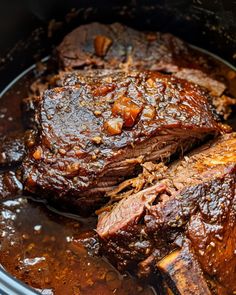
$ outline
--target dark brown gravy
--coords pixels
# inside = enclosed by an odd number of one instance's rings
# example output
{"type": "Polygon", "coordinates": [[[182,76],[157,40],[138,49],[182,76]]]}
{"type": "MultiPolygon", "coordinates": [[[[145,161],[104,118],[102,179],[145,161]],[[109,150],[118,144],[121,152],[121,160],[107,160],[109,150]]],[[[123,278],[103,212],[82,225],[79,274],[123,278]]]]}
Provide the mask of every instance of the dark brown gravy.
{"type": "MultiPolygon", "coordinates": [[[[132,295],[135,294],[145,295],[154,293],[153,289],[148,286],[148,282],[141,282],[127,275],[121,275],[107,262],[101,258],[90,256],[82,245],[79,245],[75,240],[80,236],[92,236],[96,223],[96,217],[91,217],[87,219],[78,218],[74,219],[69,216],[64,216],[48,209],[45,205],[19,197],[18,199],[6,201],[0,204],[0,241],[1,245],[0,254],[0,262],[3,267],[14,276],[35,288],[40,289],[44,289],[44,294],[70,295],[71,294],[94,294],[98,295],[115,294],[123,295],[128,294],[132,295]]],[[[0,103],[0,136],[9,132],[23,129],[21,121],[20,103],[21,99],[27,96],[27,91],[35,76],[34,69],[16,82],[3,96],[0,103]]],[[[236,97],[236,74],[231,80],[227,75],[234,73],[229,67],[222,65],[222,72],[231,82],[230,92],[236,97]]]]}
{"type": "Polygon", "coordinates": [[[101,258],[89,256],[87,252],[82,246],[78,245],[74,239],[82,233],[86,231],[88,236],[90,230],[95,227],[95,218],[83,220],[76,220],[62,216],[52,212],[40,204],[21,198],[12,201],[6,201],[1,206],[0,228],[1,242],[1,264],[13,275],[35,288],[48,290],[48,294],[84,294],[153,294],[150,288],[144,287],[136,281],[128,276],[122,276],[111,266],[101,258]]]}
{"type": "MultiPolygon", "coordinates": [[[[98,257],[93,257],[89,255],[83,246],[78,244],[75,240],[80,236],[91,236],[96,233],[92,231],[96,226],[96,217],[91,217],[87,219],[66,217],[54,212],[50,210],[43,204],[19,197],[18,199],[6,201],[0,204],[0,263],[9,273],[33,287],[39,289],[44,289],[44,294],[70,295],[71,294],[90,294],[103,295],[114,294],[125,295],[132,294],[149,295],[154,294],[153,289],[146,282],[141,283],[128,275],[122,275],[103,259],[98,257]]],[[[34,70],[30,72],[17,81],[3,96],[0,103],[0,136],[16,130],[23,130],[21,119],[20,100],[27,96],[28,89],[35,78],[34,70]]]]}

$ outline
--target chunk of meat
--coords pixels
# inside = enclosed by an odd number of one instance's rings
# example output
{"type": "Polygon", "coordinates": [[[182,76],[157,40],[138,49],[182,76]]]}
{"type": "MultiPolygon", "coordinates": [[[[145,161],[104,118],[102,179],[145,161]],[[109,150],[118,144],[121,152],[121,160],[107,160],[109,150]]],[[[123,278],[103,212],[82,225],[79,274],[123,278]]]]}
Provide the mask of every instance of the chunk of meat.
{"type": "Polygon", "coordinates": [[[231,99],[226,100],[220,98],[229,85],[220,72],[219,65],[212,58],[194,50],[186,43],[170,34],[165,34],[157,32],[143,32],[135,30],[118,23],[107,25],[96,23],[90,23],[92,24],[82,25],[67,35],[57,49],[60,64],[65,69],[75,69],[102,68],[115,70],[116,69],[127,69],[159,71],[167,73],[172,73],[179,77],[204,87],[214,96],[216,96],[217,111],[226,119],[230,115],[232,106],[236,101],[231,99]]]}
{"type": "MultiPolygon", "coordinates": [[[[216,109],[217,113],[227,119],[236,100],[224,95],[224,90],[228,91],[228,84],[222,74],[218,64],[208,56],[196,52],[185,43],[177,38],[169,34],[139,32],[120,24],[105,25],[96,23],[86,25],[82,25],[66,36],[58,48],[59,63],[71,73],[71,69],[81,68],[86,71],[79,75],[80,81],[84,75],[88,80],[88,74],[93,79],[98,79],[102,76],[101,71],[88,73],[87,68],[105,68],[108,80],[110,75],[114,76],[117,69],[133,69],[161,71],[172,73],[178,77],[182,78],[206,88],[212,95],[212,102],[216,109]]],[[[24,123],[27,128],[35,128],[37,121],[34,113],[39,97],[46,89],[58,86],[62,86],[68,84],[72,85],[77,79],[76,75],[72,74],[70,79],[63,83],[66,73],[60,70],[58,74],[44,76],[36,80],[31,86],[31,92],[28,97],[23,102],[24,123]]]]}
{"type": "Polygon", "coordinates": [[[234,293],[236,290],[235,280],[236,266],[236,259],[235,254],[236,246],[236,223],[235,210],[236,206],[235,183],[230,177],[223,183],[218,184],[226,187],[220,190],[218,185],[213,189],[211,194],[207,198],[208,203],[200,203],[200,211],[191,216],[187,230],[187,235],[192,243],[191,243],[194,250],[198,255],[198,259],[205,273],[212,275],[230,293],[234,293]]]}
{"type": "Polygon", "coordinates": [[[227,86],[223,83],[219,81],[217,81],[210,77],[205,73],[200,70],[194,69],[182,68],[176,73],[174,75],[179,78],[183,79],[188,80],[188,81],[206,88],[207,89],[208,89],[213,96],[221,96],[225,90],[227,86]]]}
{"type": "Polygon", "coordinates": [[[16,172],[12,171],[7,171],[0,174],[0,200],[4,200],[9,198],[16,197],[16,196],[21,194],[23,188],[21,183],[19,180],[20,177],[18,177],[16,172]]]}
{"type": "Polygon", "coordinates": [[[39,134],[36,145],[30,148],[28,155],[23,163],[25,186],[26,190],[39,194],[47,195],[77,203],[82,207],[92,197],[96,201],[125,177],[132,175],[137,166],[143,161],[153,161],[168,160],[170,156],[178,152],[183,152],[191,147],[195,143],[201,141],[209,135],[215,135],[225,131],[223,126],[216,122],[205,92],[198,87],[183,80],[166,75],[149,72],[131,72],[125,74],[121,72],[113,79],[88,79],[87,83],[77,83],[73,86],[67,86],[46,91],[38,106],[37,113],[39,134]],[[125,121],[119,134],[110,134],[107,130],[107,125],[113,118],[120,118],[125,121]],[[155,111],[152,117],[143,117],[142,112],[146,107],[153,108],[155,111]],[[122,104],[125,99],[124,109],[122,104]]]}
{"type": "Polygon", "coordinates": [[[212,294],[208,287],[202,271],[196,258],[193,254],[191,250],[188,242],[185,242],[182,248],[174,251],[161,260],[157,265],[167,283],[174,294],[199,295],[210,295],[212,294]]]}
{"type": "Polygon", "coordinates": [[[157,32],[144,32],[138,31],[118,23],[114,23],[110,25],[106,25],[98,23],[92,23],[90,24],[82,25],[67,35],[57,49],[59,60],[64,68],[71,68],[94,67],[112,69],[127,68],[127,66],[133,69],[171,72],[177,72],[180,67],[204,69],[210,71],[213,63],[201,54],[197,54],[194,50],[190,49],[186,43],[170,34],[164,34],[157,32]]]}
{"type": "Polygon", "coordinates": [[[203,87],[209,90],[210,93],[213,97],[213,104],[216,108],[217,113],[224,117],[224,119],[227,119],[231,113],[232,109],[232,106],[236,104],[236,99],[231,98],[224,95],[223,94],[226,89],[226,87],[225,83],[216,80],[200,70],[183,68],[174,74],[177,78],[185,79],[190,82],[194,83],[203,87]]]}
{"type": "Polygon", "coordinates": [[[3,136],[0,140],[0,169],[15,165],[21,163],[24,157],[25,154],[24,133],[16,134],[13,133],[6,136],[3,136]]]}
{"type": "Polygon", "coordinates": [[[236,237],[235,233],[236,179],[236,134],[232,133],[207,144],[170,166],[162,179],[158,178],[155,185],[137,193],[124,198],[110,211],[101,213],[98,220],[97,231],[103,245],[103,254],[110,258],[121,269],[134,268],[133,264],[141,266],[140,274],[146,274],[150,269],[150,263],[158,262],[175,249],[181,248],[184,240],[188,238],[191,242],[191,248],[199,263],[204,273],[212,278],[231,294],[235,291],[235,276],[236,258],[235,251],[236,237]],[[156,187],[165,186],[165,191],[156,191],[156,187]],[[147,197],[149,201],[145,203],[147,197]],[[142,269],[143,265],[147,269],[142,269]],[[149,197],[152,190],[153,194],[149,197]]]}

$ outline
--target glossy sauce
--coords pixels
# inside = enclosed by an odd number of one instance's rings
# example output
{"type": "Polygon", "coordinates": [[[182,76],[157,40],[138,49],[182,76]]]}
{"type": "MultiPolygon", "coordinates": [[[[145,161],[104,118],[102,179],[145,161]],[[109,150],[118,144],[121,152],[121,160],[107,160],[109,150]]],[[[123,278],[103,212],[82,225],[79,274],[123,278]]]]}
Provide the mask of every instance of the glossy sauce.
{"type": "Polygon", "coordinates": [[[38,289],[46,289],[48,294],[56,294],[60,295],[69,294],[131,294],[154,294],[148,287],[144,287],[128,276],[122,276],[110,265],[101,258],[90,256],[82,245],[76,241],[80,235],[92,237],[93,233],[88,231],[94,229],[96,221],[95,218],[77,220],[59,215],[49,210],[41,204],[33,202],[24,198],[19,198],[15,200],[6,201],[1,205],[0,226],[1,248],[1,264],[12,274],[26,283],[38,289]]]}
{"type": "MultiPolygon", "coordinates": [[[[25,197],[20,196],[13,200],[6,201],[0,204],[0,264],[10,273],[17,278],[36,289],[43,290],[43,294],[71,295],[78,294],[104,295],[113,294],[126,295],[131,294],[150,295],[155,294],[152,288],[148,286],[147,282],[139,282],[127,274],[122,275],[101,257],[94,257],[88,253],[84,246],[78,241],[79,237],[83,239],[89,237],[91,242],[96,233],[92,230],[96,227],[96,217],[82,218],[56,212],[48,208],[45,204],[26,199],[25,197]]],[[[34,80],[37,72],[33,70],[16,82],[2,97],[0,103],[0,136],[16,130],[23,131],[20,103],[22,98],[27,97],[29,87],[34,80]]],[[[94,239],[95,246],[96,248],[96,240],[94,239]]]]}
{"type": "MultiPolygon", "coordinates": [[[[76,294],[105,295],[111,294],[128,295],[141,294],[139,295],[155,294],[154,289],[148,286],[148,282],[141,282],[127,275],[121,275],[107,262],[103,258],[90,255],[82,244],[77,240],[88,237],[90,241],[96,249],[95,233],[93,230],[96,226],[96,217],[92,217],[85,219],[69,215],[65,216],[48,208],[42,203],[37,203],[24,197],[20,196],[16,199],[3,202],[0,206],[0,262],[3,267],[14,276],[35,288],[40,290],[44,290],[44,294],[50,294],[65,295],[76,294]]],[[[35,78],[36,73],[32,70],[13,85],[10,90],[5,93],[1,99],[0,104],[0,136],[14,130],[22,130],[20,106],[21,99],[27,96],[28,89],[35,78]]],[[[231,93],[236,97],[236,77],[233,77],[231,84],[231,93]]],[[[223,71],[226,75],[233,70],[223,65],[223,71]]],[[[153,277],[151,283],[158,287],[157,279],[153,277]]]]}

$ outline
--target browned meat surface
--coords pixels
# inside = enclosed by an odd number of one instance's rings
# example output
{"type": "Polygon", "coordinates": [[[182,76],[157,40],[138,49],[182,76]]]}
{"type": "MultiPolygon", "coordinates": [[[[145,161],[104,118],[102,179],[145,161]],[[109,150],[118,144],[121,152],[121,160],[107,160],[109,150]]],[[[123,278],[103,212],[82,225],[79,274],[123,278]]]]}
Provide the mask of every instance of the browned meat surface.
{"type": "MultiPolygon", "coordinates": [[[[232,294],[235,290],[236,257],[235,252],[236,237],[235,230],[235,215],[236,197],[235,193],[236,173],[236,134],[232,133],[205,145],[182,160],[178,161],[169,167],[162,177],[159,172],[155,185],[124,198],[110,211],[101,213],[98,223],[97,231],[103,244],[104,253],[122,269],[132,268],[133,264],[139,264],[141,274],[149,271],[154,262],[158,262],[175,249],[181,248],[184,240],[189,240],[192,252],[197,258],[202,270],[207,275],[213,280],[216,290],[223,289],[217,294],[232,294]]],[[[176,275],[172,274],[174,281],[176,275]]]]}
{"type": "Polygon", "coordinates": [[[0,140],[0,169],[3,168],[21,163],[25,154],[24,135],[23,133],[16,134],[12,134],[5,136],[3,136],[0,140]]]}
{"type": "Polygon", "coordinates": [[[179,78],[188,80],[188,81],[201,86],[204,87],[209,90],[212,95],[217,96],[221,96],[225,90],[226,88],[225,84],[214,79],[209,76],[205,73],[204,73],[200,70],[196,69],[192,69],[184,68],[179,70],[179,71],[175,73],[175,76],[179,78]]]}
{"type": "MultiPolygon", "coordinates": [[[[37,129],[37,117],[35,113],[36,110],[41,99],[41,97],[46,90],[60,86],[64,86],[62,84],[62,80],[65,80],[64,76],[65,74],[61,71],[60,70],[59,74],[51,73],[47,73],[50,71],[47,71],[44,75],[35,80],[30,86],[29,90],[28,91],[28,96],[23,99],[21,103],[21,107],[23,126],[24,124],[25,129],[37,129]]],[[[53,71],[57,71],[56,69],[53,71]]]]}
{"type": "Polygon", "coordinates": [[[37,112],[39,134],[37,146],[31,147],[24,163],[25,185],[26,190],[33,192],[47,194],[53,194],[56,198],[67,199],[72,203],[77,201],[84,206],[86,202],[93,202],[110,190],[125,177],[132,175],[133,171],[142,161],[163,160],[167,159],[176,152],[183,152],[191,147],[195,143],[200,141],[208,135],[216,135],[225,128],[216,122],[207,99],[206,93],[194,85],[183,80],[161,74],[148,72],[132,72],[128,74],[120,73],[113,81],[111,77],[98,80],[94,79],[72,86],[67,86],[46,91],[39,104],[37,112]],[[88,198],[93,195],[93,199],[88,198]]]}
{"type": "MultiPolygon", "coordinates": [[[[119,82],[123,75],[129,75],[130,72],[128,71],[105,69],[101,70],[88,70],[64,71],[60,71],[58,75],[55,75],[50,78],[45,85],[43,81],[37,80],[32,88],[29,96],[23,100],[22,107],[23,118],[24,124],[26,128],[37,129],[38,117],[35,113],[39,103],[43,94],[46,89],[51,89],[60,86],[75,86],[76,84],[101,83],[101,79],[107,83],[111,82],[114,83],[119,82]]],[[[224,96],[216,96],[216,93],[212,94],[206,90],[206,95],[209,101],[214,107],[214,112],[223,116],[227,117],[231,110],[234,100],[228,97],[224,96]]],[[[209,79],[214,85],[214,82],[219,83],[209,78],[205,82],[206,75],[202,73],[202,77],[199,73],[199,78],[202,82],[202,86],[200,82],[199,84],[203,87],[209,79]]],[[[186,76],[188,72],[186,72],[186,75],[183,75],[184,79],[187,80],[186,76]]],[[[188,70],[190,71],[189,75],[192,77],[191,72],[195,70],[188,70]]],[[[182,73],[181,71],[175,74],[177,75],[182,73]]],[[[197,84],[193,79],[192,83],[197,84]]]]}
{"type": "Polygon", "coordinates": [[[230,175],[226,177],[225,181],[218,181],[213,189],[207,204],[202,204],[199,212],[191,216],[187,230],[187,235],[191,242],[193,250],[198,254],[198,259],[204,272],[215,278],[226,290],[230,294],[235,293],[236,289],[235,279],[236,267],[236,257],[235,253],[236,247],[236,218],[235,213],[236,206],[235,183],[235,169],[234,172],[234,178],[230,175]]]}
{"type": "Polygon", "coordinates": [[[38,63],[33,74],[29,73],[8,91],[1,100],[0,117],[0,134],[4,134],[21,124],[18,101],[23,97],[22,111],[25,130],[30,129],[23,135],[8,135],[0,139],[0,200],[3,200],[1,225],[2,233],[2,265],[15,276],[38,289],[46,288],[45,292],[71,292],[94,293],[145,294],[151,291],[124,279],[102,258],[95,255],[104,254],[121,269],[136,270],[145,282],[153,286],[158,294],[214,294],[223,295],[235,293],[236,251],[235,209],[236,135],[222,135],[230,129],[220,124],[215,112],[226,119],[236,101],[228,96],[235,95],[235,73],[226,66],[221,68],[218,62],[196,51],[179,39],[169,34],[138,32],[120,24],[104,25],[94,23],[80,27],[69,34],[57,49],[57,60],[53,59],[46,64],[38,63]],[[54,205],[84,214],[93,212],[102,203],[108,202],[106,206],[96,211],[100,215],[97,231],[93,231],[97,217],[67,221],[49,212],[50,221],[35,207],[34,202],[22,198],[22,174],[26,192],[50,201],[54,205]],[[185,152],[194,145],[217,135],[219,139],[213,141],[183,158],[185,152]],[[174,153],[182,158],[173,164],[167,164],[174,153]],[[19,167],[26,153],[22,171],[19,167]],[[19,195],[21,199],[11,200],[19,195]]]}
{"type": "Polygon", "coordinates": [[[212,65],[203,55],[195,53],[186,43],[170,34],[162,34],[158,32],[151,32],[147,33],[135,30],[118,23],[107,25],[96,23],[84,25],[77,28],[67,35],[57,49],[60,61],[63,67],[68,68],[79,68],[87,66],[92,67],[117,69],[129,66],[134,69],[161,71],[173,73],[184,67],[189,68],[195,68],[207,70],[209,71],[212,65]]]}
{"type": "Polygon", "coordinates": [[[231,110],[232,106],[236,104],[236,99],[231,98],[223,94],[226,89],[226,85],[223,83],[214,79],[205,73],[204,74],[201,70],[184,68],[177,71],[174,75],[179,78],[188,80],[188,81],[201,86],[205,88],[209,91],[213,98],[212,102],[216,109],[217,113],[221,115],[225,118],[226,120],[231,112],[231,110]]]}
{"type": "Polygon", "coordinates": [[[0,200],[8,199],[9,198],[14,197],[21,193],[22,189],[22,185],[20,181],[18,180],[17,173],[13,171],[7,171],[9,172],[4,172],[0,174],[0,200]]]}
{"type": "Polygon", "coordinates": [[[172,73],[179,77],[204,87],[215,97],[215,103],[218,113],[227,118],[231,112],[231,107],[236,101],[231,99],[221,99],[222,95],[228,86],[226,81],[220,73],[218,64],[209,57],[196,51],[189,47],[186,43],[170,34],[165,34],[157,32],[140,32],[125,26],[118,23],[107,25],[96,23],[90,23],[92,24],[82,25],[67,35],[57,49],[59,61],[63,68],[72,69],[102,68],[115,70],[116,69],[135,69],[142,70],[161,71],[167,73],[172,73]]]}
{"type": "Polygon", "coordinates": [[[168,255],[157,264],[158,269],[162,272],[163,277],[167,283],[170,287],[174,294],[199,295],[208,295],[212,294],[207,284],[206,280],[199,264],[193,252],[192,252],[188,241],[186,241],[180,249],[177,249],[168,255]]]}

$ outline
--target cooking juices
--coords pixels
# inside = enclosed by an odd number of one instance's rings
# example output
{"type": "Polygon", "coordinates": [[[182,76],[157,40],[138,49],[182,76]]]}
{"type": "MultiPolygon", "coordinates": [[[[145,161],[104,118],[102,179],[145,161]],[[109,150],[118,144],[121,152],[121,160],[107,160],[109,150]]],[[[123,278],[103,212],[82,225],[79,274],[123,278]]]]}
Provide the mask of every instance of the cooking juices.
{"type": "MultiPolygon", "coordinates": [[[[158,290],[158,281],[155,275],[147,282],[141,282],[127,274],[122,275],[101,257],[93,255],[98,246],[94,230],[97,221],[96,217],[82,218],[73,215],[60,213],[47,207],[45,203],[39,203],[20,195],[14,199],[3,201],[0,205],[0,263],[9,273],[45,294],[69,295],[74,294],[99,294],[106,295],[110,294],[129,295],[138,294],[143,295],[154,294],[154,288],[148,287],[151,283],[158,290]],[[85,243],[89,243],[92,253],[86,250],[85,243]]],[[[36,76],[36,70],[33,69],[16,81],[2,97],[0,103],[0,137],[12,131],[23,131],[20,105],[22,98],[26,97],[29,88],[36,76]]],[[[222,72],[230,81],[230,91],[236,97],[236,78],[232,69],[222,64],[222,72]]],[[[231,119],[230,123],[235,124],[235,120],[231,119]]]]}

